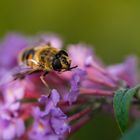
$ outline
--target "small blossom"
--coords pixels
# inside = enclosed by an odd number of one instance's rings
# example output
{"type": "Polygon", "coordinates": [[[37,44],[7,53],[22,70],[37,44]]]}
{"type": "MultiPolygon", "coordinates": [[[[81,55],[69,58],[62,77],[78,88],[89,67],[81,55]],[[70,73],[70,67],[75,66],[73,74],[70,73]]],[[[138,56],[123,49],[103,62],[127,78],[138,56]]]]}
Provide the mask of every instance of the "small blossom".
{"type": "Polygon", "coordinates": [[[131,86],[135,86],[138,82],[138,78],[137,65],[137,58],[134,56],[130,56],[126,58],[124,62],[125,63],[115,65],[108,67],[108,71],[114,76],[119,79],[120,77],[120,79],[125,81],[127,85],[131,86]]]}
{"type": "Polygon", "coordinates": [[[52,45],[54,47],[59,49],[62,48],[63,43],[62,42],[62,41],[58,35],[50,33],[51,34],[46,34],[40,35],[40,39],[41,39],[40,43],[43,43],[52,45]]]}
{"type": "Polygon", "coordinates": [[[62,111],[60,108],[54,108],[51,112],[51,121],[50,119],[52,127],[57,135],[59,135],[63,134],[70,129],[68,126],[67,122],[66,121],[67,117],[62,111]]]}
{"type": "Polygon", "coordinates": [[[9,110],[15,110],[19,109],[20,105],[20,100],[24,98],[25,90],[26,87],[25,86],[24,82],[22,82],[16,81],[12,83],[7,85],[3,88],[3,94],[5,105],[9,110]]]}
{"type": "Polygon", "coordinates": [[[67,123],[66,122],[67,117],[62,111],[58,106],[57,108],[57,104],[60,100],[60,97],[58,92],[56,90],[52,90],[50,97],[40,96],[42,97],[38,100],[41,102],[47,104],[44,106],[46,106],[44,111],[39,111],[41,110],[37,107],[38,108],[34,108],[33,115],[34,119],[34,123],[31,130],[29,135],[31,139],[35,140],[38,139],[50,139],[48,138],[52,137],[56,140],[64,137],[64,135],[69,129],[69,127],[67,123]]]}
{"type": "Polygon", "coordinates": [[[6,115],[2,114],[4,115],[0,115],[0,131],[1,129],[0,134],[0,139],[7,140],[11,139],[10,140],[21,137],[24,133],[25,132],[25,128],[24,123],[22,119],[18,117],[12,117],[8,116],[8,114],[6,115]]]}
{"type": "Polygon", "coordinates": [[[79,94],[79,90],[80,82],[85,75],[86,75],[85,71],[78,69],[77,69],[73,75],[70,82],[71,83],[71,87],[68,93],[67,94],[66,93],[64,98],[65,100],[66,101],[67,101],[71,104],[76,101],[79,94]]]}
{"type": "Polygon", "coordinates": [[[45,113],[44,115],[48,115],[52,108],[53,110],[57,105],[58,101],[59,103],[60,97],[60,96],[58,92],[54,89],[51,91],[50,99],[49,97],[41,96],[42,97],[38,100],[42,102],[42,103],[45,102],[46,99],[46,105],[45,110],[44,114],[45,113]]]}
{"type": "Polygon", "coordinates": [[[93,56],[93,52],[91,48],[89,48],[84,44],[80,44],[76,45],[69,45],[68,48],[68,52],[70,56],[72,59],[72,65],[78,65],[78,67],[83,67],[85,64],[87,58],[91,56],[93,56]]]}
{"type": "Polygon", "coordinates": [[[12,33],[6,36],[6,37],[0,45],[0,60],[1,58],[0,65],[2,67],[6,67],[4,68],[10,69],[17,65],[17,57],[20,51],[27,46],[27,40],[21,35],[12,33]]]}

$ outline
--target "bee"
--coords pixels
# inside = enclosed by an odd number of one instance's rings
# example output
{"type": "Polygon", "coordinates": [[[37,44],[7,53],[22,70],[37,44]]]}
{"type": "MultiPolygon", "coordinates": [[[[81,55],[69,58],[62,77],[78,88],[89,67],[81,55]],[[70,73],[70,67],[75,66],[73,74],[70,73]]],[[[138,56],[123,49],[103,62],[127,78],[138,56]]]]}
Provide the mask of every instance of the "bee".
{"type": "Polygon", "coordinates": [[[71,67],[71,60],[68,55],[66,51],[62,50],[60,50],[51,46],[50,44],[44,44],[39,46],[27,48],[22,51],[19,55],[19,60],[18,58],[19,64],[20,65],[24,65],[28,68],[27,69],[26,71],[19,72],[15,74],[14,75],[14,80],[18,79],[22,79],[23,78],[27,75],[37,72],[43,71],[43,73],[40,77],[41,81],[43,82],[46,87],[48,87],[47,83],[46,83],[45,79],[44,79],[47,74],[52,71],[56,71],[60,72],[69,71],[77,67],[78,66],[75,66],[71,67]]]}

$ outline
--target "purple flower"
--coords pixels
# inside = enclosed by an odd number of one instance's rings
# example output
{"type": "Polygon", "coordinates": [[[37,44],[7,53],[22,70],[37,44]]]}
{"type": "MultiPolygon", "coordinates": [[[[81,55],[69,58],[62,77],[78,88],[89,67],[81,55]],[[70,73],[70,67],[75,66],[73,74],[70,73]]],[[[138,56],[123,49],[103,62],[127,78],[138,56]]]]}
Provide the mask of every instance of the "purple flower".
{"type": "Polygon", "coordinates": [[[14,110],[12,111],[17,110],[18,110],[20,106],[20,100],[24,98],[25,91],[26,85],[25,86],[25,81],[15,81],[10,84],[7,84],[7,85],[3,87],[2,91],[4,102],[5,107],[9,109],[7,110],[14,110]]]}
{"type": "Polygon", "coordinates": [[[60,49],[61,47],[62,49],[63,43],[59,36],[55,34],[51,33],[47,33],[49,34],[44,34],[39,36],[40,40],[40,43],[43,44],[49,44],[54,47],[60,49]]]}
{"type": "Polygon", "coordinates": [[[72,60],[72,65],[78,65],[78,67],[83,67],[85,65],[87,58],[93,56],[93,52],[91,48],[86,48],[88,47],[84,44],[79,44],[75,45],[69,45],[68,48],[68,53],[70,56],[72,60]]]}
{"type": "Polygon", "coordinates": [[[40,110],[37,106],[36,108],[33,108],[33,112],[34,122],[30,131],[29,134],[30,139],[36,140],[38,139],[42,139],[40,138],[44,139],[47,138],[47,134],[50,134],[51,132],[51,128],[48,120],[41,117],[42,112],[40,110]]]}
{"type": "Polygon", "coordinates": [[[48,115],[52,109],[54,109],[57,105],[57,104],[60,100],[60,96],[58,92],[54,89],[51,91],[51,95],[52,96],[48,97],[43,96],[45,95],[41,96],[42,97],[38,100],[43,103],[46,102],[46,105],[44,115],[48,115]]]}
{"type": "Polygon", "coordinates": [[[68,124],[66,122],[67,116],[63,113],[61,109],[57,107],[57,108],[52,109],[51,112],[51,120],[50,120],[52,127],[57,135],[64,134],[68,129],[68,124]]]}
{"type": "Polygon", "coordinates": [[[137,58],[134,56],[130,56],[126,58],[124,62],[124,63],[119,64],[110,66],[108,68],[109,73],[111,73],[114,77],[115,75],[116,79],[120,79],[124,81],[125,81],[128,86],[134,86],[138,83],[138,79],[137,64],[137,58]]]}
{"type": "Polygon", "coordinates": [[[17,57],[20,51],[27,46],[27,40],[22,36],[18,34],[10,33],[12,34],[8,34],[1,43],[0,46],[0,59],[1,59],[0,63],[0,67],[4,67],[5,68],[10,69],[17,65],[17,57]]]}
{"type": "Polygon", "coordinates": [[[68,45],[68,52],[72,60],[72,65],[78,65],[79,68],[82,68],[86,66],[92,65],[94,64],[95,66],[100,65],[102,65],[102,63],[99,58],[95,55],[95,53],[92,48],[94,48],[90,46],[85,44],[77,44],[75,45],[68,45]]]}
{"type": "Polygon", "coordinates": [[[7,113],[5,109],[5,112],[0,109],[0,131],[1,129],[0,134],[0,139],[5,140],[10,140],[15,139],[20,137],[24,134],[25,130],[25,128],[23,120],[19,117],[11,117],[9,113],[8,115],[8,111],[7,113]]]}
{"type": "Polygon", "coordinates": [[[78,70],[75,70],[74,74],[73,74],[71,79],[70,82],[71,87],[69,91],[65,94],[64,100],[69,102],[71,104],[77,100],[79,93],[80,83],[81,79],[82,81],[83,79],[86,74],[86,72],[80,69],[76,69],[78,70]]]}
{"type": "MultiPolygon", "coordinates": [[[[114,79],[116,78],[110,74],[107,70],[107,69],[102,63],[96,56],[90,47],[89,49],[88,46],[81,44],[77,44],[79,45],[70,45],[68,49],[68,51],[72,60],[73,63],[77,65],[83,70],[87,73],[86,74],[84,77],[84,80],[79,80],[81,81],[80,86],[80,94],[86,93],[89,94],[96,93],[97,96],[99,92],[100,93],[103,95],[106,93],[110,95],[113,90],[118,86],[118,80],[114,79]]],[[[63,76],[68,77],[68,76],[66,75],[66,74],[63,76]]],[[[71,76],[72,78],[72,73],[71,76]]],[[[71,79],[70,77],[69,80],[71,79]]],[[[73,72],[74,74],[74,71],[73,72]]]]}
{"type": "Polygon", "coordinates": [[[69,127],[66,121],[67,119],[67,117],[62,111],[58,106],[57,108],[57,104],[60,100],[60,97],[58,92],[56,90],[52,90],[50,97],[47,97],[43,96],[38,100],[41,102],[46,104],[46,106],[44,111],[40,111],[40,109],[38,107],[34,108],[33,112],[34,122],[31,130],[29,134],[30,139],[36,140],[39,139],[48,139],[53,138],[55,140],[63,139],[65,136],[65,134],[68,130],[69,132],[69,127]]]}
{"type": "MultiPolygon", "coordinates": [[[[70,71],[65,72],[60,74],[54,71],[52,71],[45,77],[48,85],[52,89],[50,94],[46,97],[46,88],[41,81],[39,77],[39,74],[35,74],[26,78],[22,80],[11,81],[15,73],[19,71],[25,72],[29,67],[25,70],[25,67],[15,67],[18,66],[17,60],[18,60],[17,56],[22,49],[29,45],[31,38],[28,40],[20,35],[16,34],[9,34],[0,44],[0,60],[1,58],[0,67],[1,67],[0,72],[0,129],[0,139],[6,139],[4,140],[15,139],[22,139],[22,137],[33,140],[61,140],[66,139],[69,134],[74,132],[86,123],[91,117],[92,112],[96,109],[101,108],[104,102],[97,100],[102,96],[106,96],[107,101],[106,103],[109,107],[112,102],[112,98],[107,98],[107,96],[112,96],[115,90],[121,86],[125,86],[126,84],[130,86],[134,86],[137,82],[136,57],[131,57],[127,58],[124,63],[107,67],[103,64],[95,54],[93,50],[88,46],[84,44],[70,45],[68,47],[68,51],[70,59],[72,59],[72,66],[78,65],[78,68],[73,69],[70,71]],[[33,119],[33,123],[28,125],[26,129],[24,125],[24,121],[28,120],[33,119]],[[30,108],[33,108],[32,112],[31,113],[30,108]],[[35,101],[39,98],[38,102],[35,101]],[[69,116],[65,115],[69,113],[69,116]],[[71,127],[68,125],[71,124],[71,127]],[[121,83],[125,83],[125,85],[121,83]]],[[[53,34],[44,34],[37,37],[37,42],[34,37],[32,41],[33,46],[44,45],[49,44],[56,48],[60,49],[62,46],[62,41],[57,35],[53,34]]]]}
{"type": "MultiPolygon", "coordinates": [[[[130,57],[126,60],[124,64],[117,65],[109,67],[109,68],[104,66],[102,63],[96,56],[92,51],[91,49],[84,45],[80,44],[76,45],[70,45],[68,49],[69,54],[72,59],[72,62],[82,69],[86,72],[86,76],[85,76],[84,80],[81,80],[80,89],[80,94],[102,95],[112,95],[115,90],[120,86],[121,81],[122,81],[128,85],[131,86],[137,85],[136,84],[138,80],[137,76],[136,59],[135,57],[130,57]],[[131,67],[131,68],[128,67],[132,66],[131,67]]],[[[72,76],[68,77],[69,73],[68,74],[64,74],[64,77],[66,77],[70,79],[72,76]]]]}
{"type": "Polygon", "coordinates": [[[10,84],[5,85],[1,90],[0,106],[0,139],[9,140],[15,139],[20,137],[24,134],[25,130],[24,122],[22,118],[20,116],[19,109],[21,109],[20,106],[21,103],[18,100],[22,99],[24,97],[25,89],[25,85],[21,82],[20,84],[19,81],[16,81],[10,84]]]}

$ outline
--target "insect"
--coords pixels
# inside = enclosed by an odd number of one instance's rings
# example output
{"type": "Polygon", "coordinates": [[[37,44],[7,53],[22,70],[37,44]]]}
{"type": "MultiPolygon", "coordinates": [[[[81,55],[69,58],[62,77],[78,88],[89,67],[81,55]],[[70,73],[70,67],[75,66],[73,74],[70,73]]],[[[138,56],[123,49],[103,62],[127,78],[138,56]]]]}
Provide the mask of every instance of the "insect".
{"type": "Polygon", "coordinates": [[[44,78],[50,71],[56,71],[60,72],[69,71],[77,67],[78,66],[71,67],[71,61],[66,51],[62,50],[60,50],[51,46],[50,44],[46,45],[47,44],[43,45],[39,45],[41,46],[27,48],[22,51],[19,56],[19,63],[20,65],[24,65],[28,67],[26,71],[19,72],[15,74],[14,75],[14,79],[21,79],[25,77],[25,76],[39,71],[43,71],[43,73],[40,77],[41,81],[43,82],[46,87],[48,87],[48,86],[44,78]]]}

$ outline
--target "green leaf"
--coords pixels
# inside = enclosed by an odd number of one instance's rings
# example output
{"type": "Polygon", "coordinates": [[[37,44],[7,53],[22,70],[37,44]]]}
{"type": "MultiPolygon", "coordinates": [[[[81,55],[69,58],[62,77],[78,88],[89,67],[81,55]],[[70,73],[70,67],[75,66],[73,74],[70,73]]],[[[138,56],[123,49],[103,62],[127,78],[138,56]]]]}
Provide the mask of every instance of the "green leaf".
{"type": "Polygon", "coordinates": [[[130,89],[120,89],[115,92],[113,103],[115,115],[117,122],[122,133],[127,129],[128,121],[128,114],[130,113],[128,113],[132,97],[137,93],[140,88],[140,85],[139,85],[135,87],[130,89]]]}
{"type": "Polygon", "coordinates": [[[133,128],[124,134],[124,136],[119,140],[140,140],[140,121],[136,122],[136,123],[133,128]]]}

